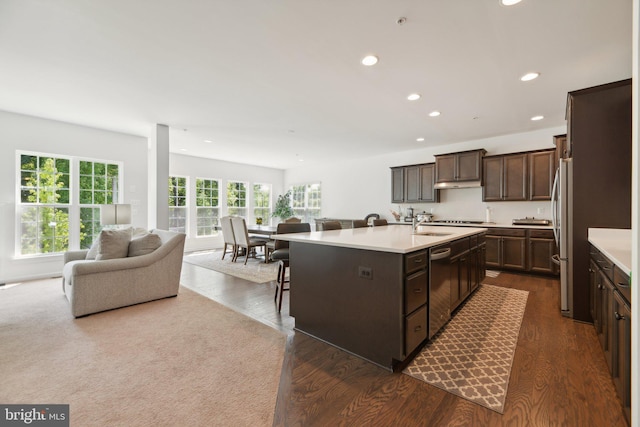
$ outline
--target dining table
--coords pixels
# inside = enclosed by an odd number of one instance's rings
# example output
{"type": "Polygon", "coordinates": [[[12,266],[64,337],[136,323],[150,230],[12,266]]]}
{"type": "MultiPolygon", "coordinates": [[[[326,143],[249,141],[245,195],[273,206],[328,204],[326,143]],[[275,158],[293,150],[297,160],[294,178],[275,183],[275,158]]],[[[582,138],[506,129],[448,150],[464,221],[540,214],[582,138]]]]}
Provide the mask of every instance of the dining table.
{"type": "Polygon", "coordinates": [[[249,234],[263,236],[270,238],[277,233],[277,226],[251,224],[247,224],[247,231],[249,234]]]}

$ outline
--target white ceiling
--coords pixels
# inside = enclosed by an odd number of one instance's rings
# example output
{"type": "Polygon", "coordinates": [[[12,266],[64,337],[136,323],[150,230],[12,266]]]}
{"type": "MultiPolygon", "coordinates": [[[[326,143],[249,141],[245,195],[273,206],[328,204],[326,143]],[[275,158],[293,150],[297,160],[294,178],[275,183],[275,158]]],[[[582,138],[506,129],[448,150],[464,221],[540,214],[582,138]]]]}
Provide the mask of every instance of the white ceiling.
{"type": "Polygon", "coordinates": [[[565,125],[566,92],[631,77],[632,0],[526,0],[509,8],[491,0],[0,0],[0,109],[149,137],[156,122],[171,126],[171,152],[280,168],[300,167],[313,162],[406,150],[565,125]],[[372,68],[359,64],[365,54],[376,54],[381,62],[372,68]],[[531,70],[542,73],[539,79],[524,84],[518,77],[531,70]],[[405,98],[415,91],[423,97],[411,103],[405,98]],[[432,109],[443,112],[439,118],[427,116],[432,109]],[[544,115],[544,121],[531,122],[533,115],[544,115]],[[399,17],[407,17],[403,26],[396,23],[399,17]]]}

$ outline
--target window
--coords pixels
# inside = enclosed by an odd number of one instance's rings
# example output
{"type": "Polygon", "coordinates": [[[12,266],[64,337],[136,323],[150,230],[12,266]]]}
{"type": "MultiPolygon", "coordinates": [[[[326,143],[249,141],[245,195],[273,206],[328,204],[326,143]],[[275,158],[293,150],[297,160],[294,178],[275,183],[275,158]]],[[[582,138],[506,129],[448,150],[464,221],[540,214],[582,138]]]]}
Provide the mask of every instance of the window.
{"type": "Polygon", "coordinates": [[[219,225],[219,181],[201,178],[196,178],[196,202],[197,230],[196,234],[200,237],[216,235],[217,232],[215,227],[219,225]]]}
{"type": "Polygon", "coordinates": [[[169,179],[169,230],[177,232],[186,233],[187,215],[187,178],[183,177],[177,177],[171,176],[169,179]]]}
{"type": "Polygon", "coordinates": [[[102,228],[100,224],[100,210],[99,205],[117,203],[118,201],[119,165],[110,163],[86,161],[82,160],[79,163],[79,194],[80,216],[80,249],[86,249],[90,248],[94,240],[99,234],[102,228]]]}
{"type": "Polygon", "coordinates": [[[67,158],[21,154],[20,159],[20,193],[19,210],[21,230],[20,235],[20,255],[32,255],[62,252],[68,250],[69,246],[70,177],[70,170],[71,160],[67,158]]]}
{"type": "Polygon", "coordinates": [[[237,182],[231,181],[227,183],[227,209],[229,215],[234,215],[241,216],[246,218],[247,213],[246,204],[246,189],[247,185],[243,182],[237,182]]]}
{"type": "Polygon", "coordinates": [[[270,224],[271,208],[271,185],[267,184],[254,184],[253,187],[254,214],[254,218],[261,218],[263,224],[270,224]]]}
{"type": "Polygon", "coordinates": [[[320,217],[321,213],[321,185],[318,183],[293,186],[292,189],[292,206],[295,213],[295,216],[301,218],[303,222],[310,222],[314,219],[320,217]]]}

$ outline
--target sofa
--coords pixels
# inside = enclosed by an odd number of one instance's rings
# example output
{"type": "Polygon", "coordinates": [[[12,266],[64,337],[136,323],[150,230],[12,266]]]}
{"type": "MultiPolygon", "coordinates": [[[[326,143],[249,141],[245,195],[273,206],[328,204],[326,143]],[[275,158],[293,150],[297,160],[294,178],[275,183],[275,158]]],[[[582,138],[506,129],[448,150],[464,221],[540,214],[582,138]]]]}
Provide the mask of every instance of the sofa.
{"type": "MultiPolygon", "coordinates": [[[[124,252],[108,256],[99,252],[100,243],[88,250],[69,251],[64,254],[64,260],[62,284],[64,292],[70,303],[71,313],[75,318],[103,311],[174,296],[178,294],[185,239],[185,234],[162,230],[154,230],[136,235],[131,228],[128,247],[124,247],[124,252]],[[147,243],[143,248],[141,244],[155,239],[157,245],[150,248],[147,243]]],[[[102,242],[103,249],[108,246],[103,237],[108,235],[108,231],[103,231],[95,243],[102,242]]],[[[120,240],[121,250],[123,244],[120,240]]]]}

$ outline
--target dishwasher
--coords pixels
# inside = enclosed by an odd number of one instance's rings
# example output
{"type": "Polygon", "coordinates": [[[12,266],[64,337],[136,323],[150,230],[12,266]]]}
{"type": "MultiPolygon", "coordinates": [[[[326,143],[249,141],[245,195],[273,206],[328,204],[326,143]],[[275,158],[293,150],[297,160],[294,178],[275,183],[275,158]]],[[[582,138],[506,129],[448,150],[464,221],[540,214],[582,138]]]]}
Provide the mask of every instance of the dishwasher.
{"type": "Polygon", "coordinates": [[[431,339],[450,318],[450,269],[451,247],[448,243],[430,248],[429,256],[430,260],[429,273],[430,271],[429,308],[429,329],[428,338],[431,339]]]}

